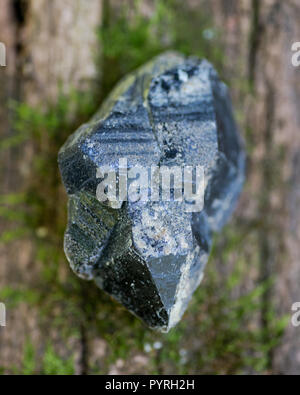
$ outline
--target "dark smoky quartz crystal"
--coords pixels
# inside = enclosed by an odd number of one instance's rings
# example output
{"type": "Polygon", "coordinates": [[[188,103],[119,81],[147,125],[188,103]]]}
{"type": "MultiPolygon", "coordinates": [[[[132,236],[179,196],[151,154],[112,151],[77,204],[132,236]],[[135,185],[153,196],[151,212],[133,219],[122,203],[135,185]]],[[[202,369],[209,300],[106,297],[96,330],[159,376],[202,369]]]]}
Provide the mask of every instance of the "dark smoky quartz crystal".
{"type": "Polygon", "coordinates": [[[212,233],[221,229],[231,215],[243,186],[245,157],[234,119],[230,100],[227,89],[209,62],[195,58],[187,58],[179,54],[169,52],[159,56],[122,80],[113,91],[90,122],[81,126],[67,141],[59,152],[59,165],[63,181],[69,196],[69,217],[64,244],[65,252],[72,268],[80,277],[94,280],[98,286],[115,298],[150,327],[166,332],[180,320],[193,293],[200,283],[210,250],[212,233]],[[97,188],[99,184],[98,168],[110,167],[118,172],[121,158],[126,158],[126,171],[137,166],[145,168],[201,166],[204,173],[202,192],[204,204],[200,211],[189,211],[183,201],[142,199],[135,201],[127,199],[102,202],[97,197],[97,188]]]}

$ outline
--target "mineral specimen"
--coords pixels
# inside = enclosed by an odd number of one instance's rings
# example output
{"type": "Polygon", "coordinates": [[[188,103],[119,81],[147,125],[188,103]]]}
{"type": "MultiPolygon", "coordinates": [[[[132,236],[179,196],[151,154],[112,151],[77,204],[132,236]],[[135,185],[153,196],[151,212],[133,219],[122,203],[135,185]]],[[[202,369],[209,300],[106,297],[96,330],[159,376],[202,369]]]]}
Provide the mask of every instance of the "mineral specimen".
{"type": "MultiPolygon", "coordinates": [[[[120,82],[90,122],[81,126],[67,141],[59,152],[59,164],[64,184],[69,196],[69,221],[65,236],[65,252],[72,268],[81,278],[94,279],[98,286],[115,298],[150,327],[166,332],[180,320],[193,293],[200,283],[210,250],[212,232],[219,231],[231,215],[243,185],[245,157],[232,112],[231,104],[226,87],[219,79],[212,65],[204,60],[169,52],[157,57],[120,82]],[[136,189],[136,199],[129,199],[125,193],[114,193],[127,178],[129,188],[136,186],[137,178],[129,180],[130,170],[138,168],[151,169],[143,175],[153,181],[157,170],[176,167],[180,169],[193,169],[197,166],[203,169],[204,178],[199,191],[204,200],[197,210],[190,210],[186,201],[176,197],[182,190],[182,184],[176,189],[174,180],[170,187],[169,198],[162,198],[162,186],[157,188],[159,199],[152,199],[149,183],[141,184],[136,189]],[[106,201],[99,199],[97,190],[106,177],[106,187],[102,192],[107,194],[106,201]]],[[[190,179],[190,187],[197,188],[195,177],[190,179]]]]}

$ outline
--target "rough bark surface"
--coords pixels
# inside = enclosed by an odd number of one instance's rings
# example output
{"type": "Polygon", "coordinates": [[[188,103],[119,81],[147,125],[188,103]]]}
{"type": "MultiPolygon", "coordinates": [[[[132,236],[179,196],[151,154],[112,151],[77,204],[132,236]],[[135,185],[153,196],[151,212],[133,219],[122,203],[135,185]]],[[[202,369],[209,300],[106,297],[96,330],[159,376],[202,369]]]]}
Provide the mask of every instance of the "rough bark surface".
{"type": "MultiPolygon", "coordinates": [[[[272,303],[275,307],[278,315],[289,315],[292,304],[300,299],[299,287],[300,275],[299,257],[300,253],[299,234],[300,230],[299,211],[299,188],[300,152],[299,115],[300,99],[299,68],[293,67],[291,61],[292,54],[291,47],[293,42],[299,41],[300,34],[299,27],[300,9],[298,1],[254,0],[241,1],[213,1],[214,19],[224,34],[225,53],[228,57],[227,75],[234,87],[236,79],[248,79],[252,87],[252,95],[243,95],[240,90],[233,89],[235,106],[245,114],[243,128],[250,131],[247,135],[248,143],[256,148],[249,154],[248,167],[248,187],[246,191],[251,197],[245,195],[240,206],[239,215],[245,219],[263,223],[259,231],[259,267],[254,274],[260,281],[273,277],[274,285],[264,297],[261,315],[261,325],[267,327],[268,323],[266,319],[267,309],[272,303]]],[[[280,346],[270,354],[270,367],[273,373],[290,374],[300,373],[300,338],[296,328],[289,324],[285,332],[280,346]]]]}
{"type": "MultiPolygon", "coordinates": [[[[69,89],[79,89],[85,84],[91,84],[96,75],[94,57],[97,40],[95,32],[101,21],[101,0],[67,0],[63,2],[56,0],[3,0],[1,4],[0,25],[0,38],[7,48],[7,68],[1,68],[0,79],[1,90],[0,129],[1,140],[14,135],[12,113],[8,111],[9,101],[13,99],[34,105],[43,103],[56,102],[61,87],[66,94],[69,89]]],[[[15,308],[7,312],[8,327],[0,329],[1,365],[18,367],[22,366],[24,345],[29,336],[36,350],[40,353],[43,346],[49,341],[60,343],[58,334],[47,328],[47,323],[40,324],[38,311],[22,303],[15,308]]],[[[31,239],[11,243],[6,247],[1,245],[0,284],[2,289],[7,286],[23,289],[24,284],[34,284],[39,272],[38,262],[33,260],[33,245],[31,239]]],[[[3,193],[21,192],[31,178],[30,169],[35,150],[30,142],[19,147],[6,150],[1,158],[1,182],[4,186],[3,193]]],[[[85,373],[85,337],[83,333],[81,340],[70,339],[69,352],[72,348],[77,357],[77,373],[85,373]]]]}
{"type": "MultiPolygon", "coordinates": [[[[291,65],[291,43],[300,40],[300,6],[298,0],[213,0],[205,3],[205,7],[210,7],[213,20],[221,33],[226,60],[223,72],[231,89],[241,127],[246,133],[249,150],[247,186],[238,211],[239,227],[246,223],[260,224],[255,245],[250,245],[245,240],[245,251],[252,255],[253,248],[258,249],[258,266],[249,268],[249,290],[254,283],[274,276],[274,284],[263,299],[263,308],[256,324],[268,329],[266,315],[270,306],[275,304],[278,315],[290,315],[292,303],[300,301],[299,283],[300,279],[299,257],[300,253],[300,136],[299,132],[300,116],[300,90],[299,77],[300,69],[291,65]],[[252,93],[245,92],[244,85],[250,83],[252,93]]],[[[93,53],[96,43],[94,32],[101,19],[102,0],[1,0],[0,27],[0,39],[7,46],[7,67],[0,70],[0,139],[14,136],[13,115],[8,108],[9,99],[13,99],[35,104],[56,100],[59,92],[58,82],[66,93],[70,87],[77,88],[90,83],[96,75],[93,53]]],[[[58,334],[48,330],[47,323],[41,328],[37,311],[23,304],[7,312],[9,324],[8,328],[0,328],[0,364],[22,366],[24,344],[29,332],[39,353],[43,353],[42,346],[50,339],[60,347],[58,334]]],[[[0,287],[13,286],[17,287],[34,282],[39,272],[38,263],[33,260],[33,244],[29,239],[0,246],[0,287]]],[[[1,193],[19,192],[30,179],[30,166],[34,152],[31,143],[1,152],[0,167],[1,193]]],[[[286,329],[280,346],[269,355],[270,372],[285,374],[298,374],[300,367],[300,330],[289,325],[286,329]]],[[[91,336],[82,328],[80,339],[70,339],[69,349],[77,353],[77,373],[87,373],[89,364],[99,364],[104,355],[105,343],[91,336]]],[[[221,259],[215,263],[225,279],[228,268],[221,259]]],[[[144,12],[150,16],[154,7],[152,1],[145,1],[144,12]]],[[[202,0],[190,0],[186,3],[191,7],[203,7],[202,0]]],[[[116,367],[110,372],[128,372],[133,368],[116,367]]],[[[111,3],[118,9],[120,0],[111,3]]],[[[0,222],[1,232],[5,225],[0,222]]]]}

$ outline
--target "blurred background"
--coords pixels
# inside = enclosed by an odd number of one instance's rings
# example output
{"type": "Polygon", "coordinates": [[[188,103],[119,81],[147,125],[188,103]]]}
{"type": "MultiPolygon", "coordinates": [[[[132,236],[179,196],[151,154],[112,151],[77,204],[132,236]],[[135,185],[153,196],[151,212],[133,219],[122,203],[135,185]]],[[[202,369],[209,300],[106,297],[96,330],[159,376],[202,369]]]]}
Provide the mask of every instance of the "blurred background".
{"type": "Polygon", "coordinates": [[[300,1],[256,0],[143,0],[139,1],[103,0],[1,0],[0,19],[0,39],[7,47],[7,67],[0,67],[0,301],[6,304],[7,326],[0,329],[0,374],[230,374],[298,374],[300,370],[300,329],[291,325],[291,304],[300,301],[300,133],[300,68],[292,65],[292,43],[300,40],[300,1]],[[57,166],[57,151],[69,135],[96,111],[119,78],[168,48],[205,58],[212,62],[230,89],[240,130],[245,140],[248,157],[247,182],[233,220],[215,240],[205,277],[180,324],[167,335],[152,332],[92,283],[78,279],[70,270],[63,251],[63,234],[66,223],[66,194],[62,186],[57,166]]]}

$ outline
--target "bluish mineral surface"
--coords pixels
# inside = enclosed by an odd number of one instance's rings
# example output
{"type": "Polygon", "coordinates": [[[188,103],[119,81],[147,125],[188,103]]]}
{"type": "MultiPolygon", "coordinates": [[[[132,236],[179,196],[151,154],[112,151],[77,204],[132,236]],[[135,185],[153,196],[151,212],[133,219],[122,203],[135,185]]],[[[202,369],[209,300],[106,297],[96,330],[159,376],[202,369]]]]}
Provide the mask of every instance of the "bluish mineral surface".
{"type": "Polygon", "coordinates": [[[69,219],[64,242],[66,256],[76,274],[85,279],[94,279],[98,286],[115,298],[150,327],[166,332],[180,320],[193,293],[200,283],[210,250],[212,233],[221,229],[231,215],[243,186],[245,157],[234,119],[227,87],[220,81],[216,72],[209,62],[195,58],[188,58],[176,53],[166,53],[157,57],[120,82],[90,122],[81,126],[66,142],[59,152],[59,165],[64,184],[69,196],[69,219]],[[126,157],[126,171],[138,166],[150,169],[152,165],[158,168],[179,166],[179,168],[201,166],[204,172],[202,191],[204,205],[200,211],[190,212],[183,201],[172,199],[139,199],[135,201],[125,198],[117,200],[99,201],[96,194],[99,183],[98,169],[108,167],[118,174],[120,161],[126,157]]]}

